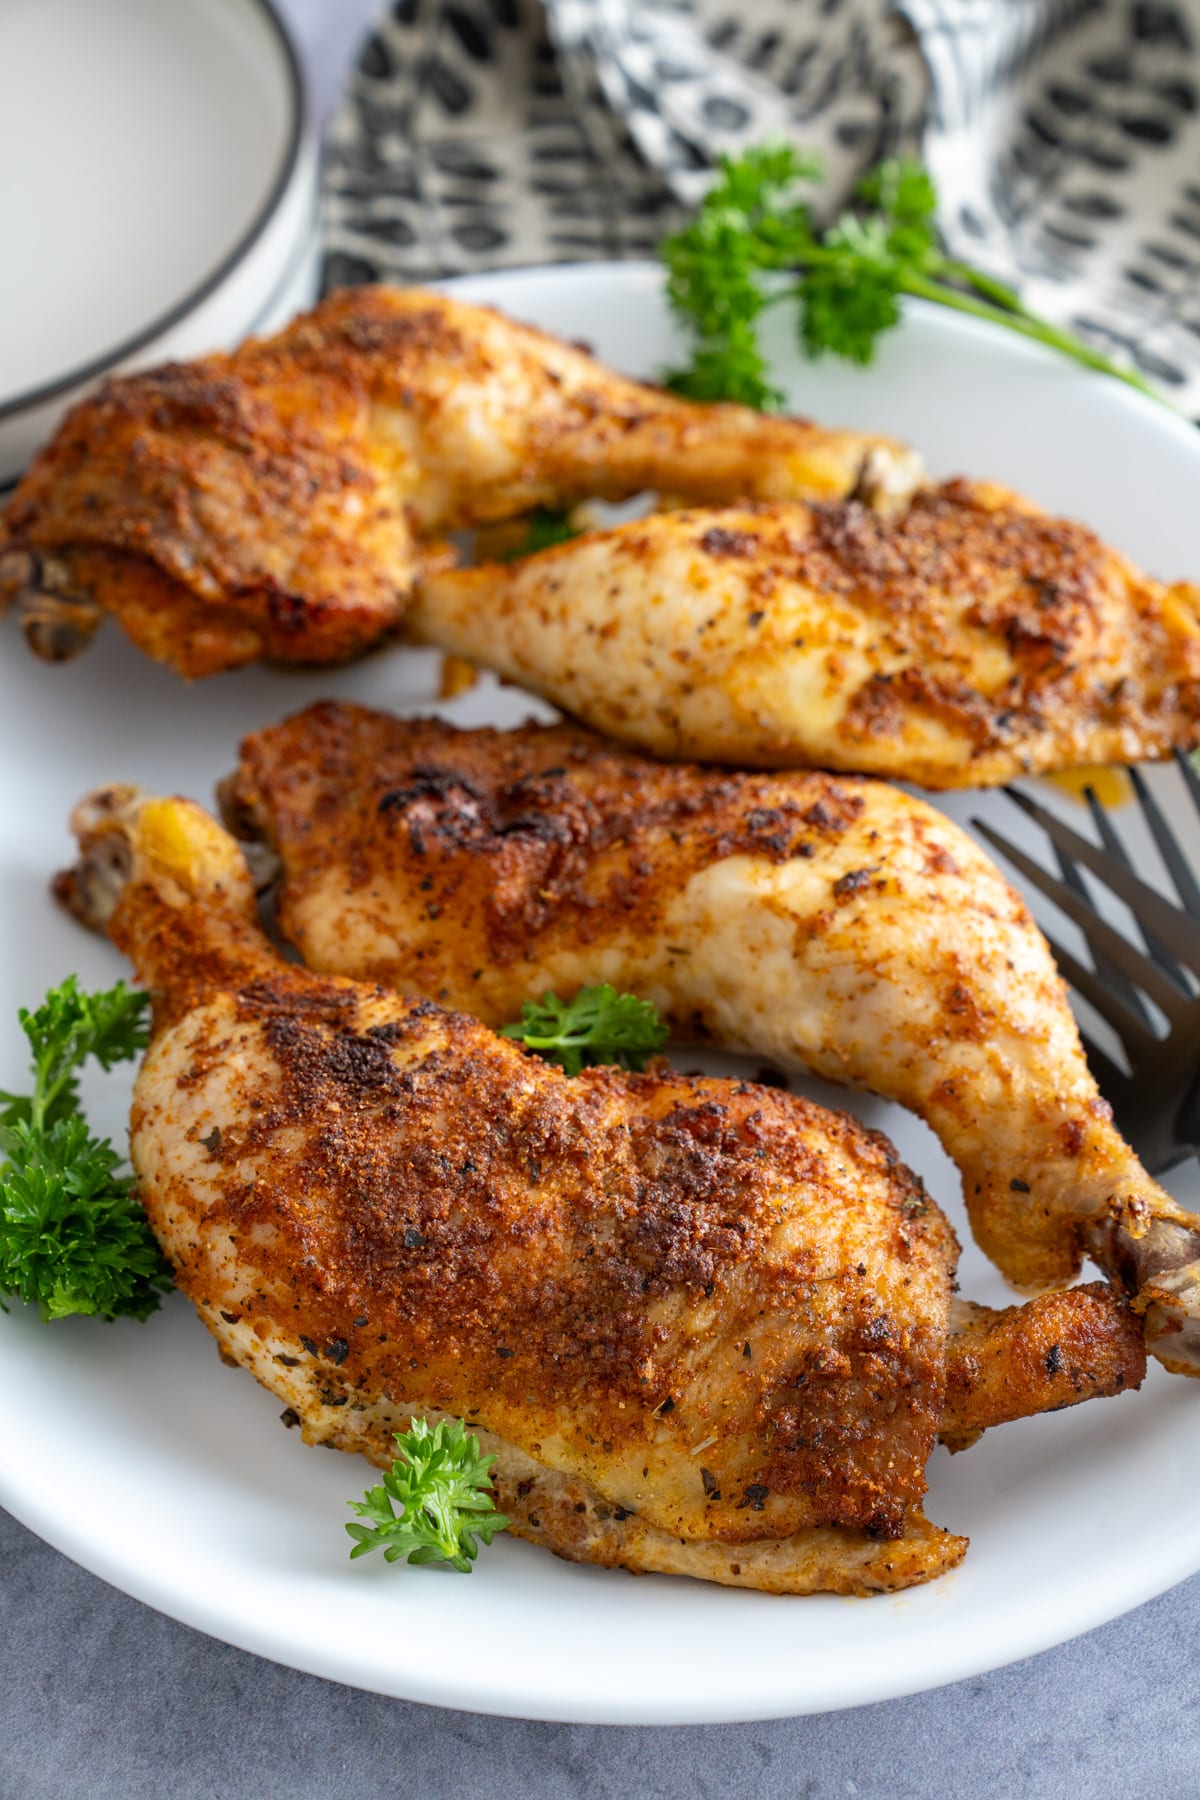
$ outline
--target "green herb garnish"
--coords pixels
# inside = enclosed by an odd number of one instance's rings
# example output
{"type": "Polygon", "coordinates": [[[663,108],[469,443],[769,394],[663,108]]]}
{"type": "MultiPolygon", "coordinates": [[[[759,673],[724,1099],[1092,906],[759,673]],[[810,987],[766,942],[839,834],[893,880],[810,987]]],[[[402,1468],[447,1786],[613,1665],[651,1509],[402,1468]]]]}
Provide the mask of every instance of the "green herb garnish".
{"type": "Polygon", "coordinates": [[[660,246],[671,308],[695,340],[690,363],[666,375],[667,386],[696,400],[732,400],[768,411],[782,406],[784,396],[773,383],[759,340],[759,321],[770,306],[794,304],[798,336],[810,357],[832,354],[863,365],[872,362],[880,336],[900,322],[902,295],[917,296],[1006,327],[1167,403],[1145,380],[1024,307],[1016,291],[942,252],[936,225],[937,193],[929,173],[915,160],[884,161],[857,185],[854,205],[825,230],[818,230],[796,190],[822,178],[820,157],[777,141],[719,161],[717,178],[691,223],[660,246]]]}
{"type": "Polygon", "coordinates": [[[519,543],[501,553],[496,560],[511,562],[567,542],[581,535],[581,530],[573,521],[573,512],[569,509],[554,509],[538,506],[525,517],[526,534],[519,543]]]}
{"type": "Polygon", "coordinates": [[[577,1075],[585,1065],[615,1064],[628,1070],[642,1070],[647,1059],[662,1047],[669,1033],[653,1004],[628,993],[618,993],[609,983],[581,988],[571,1001],[563,1001],[549,991],[538,1001],[525,1001],[520,1021],[500,1027],[501,1035],[519,1040],[543,1058],[560,1064],[569,1075],[577,1075]]]}
{"type": "Polygon", "coordinates": [[[386,1561],[404,1560],[414,1564],[444,1562],[468,1574],[477,1555],[477,1536],[489,1547],[495,1534],[509,1526],[508,1518],[494,1509],[490,1471],[495,1456],[481,1454],[477,1437],[467,1433],[462,1420],[442,1421],[432,1428],[418,1417],[407,1433],[394,1434],[400,1454],[384,1477],[382,1484],[367,1491],[362,1502],[348,1502],[354,1511],[372,1524],[346,1524],[345,1529],[356,1542],[350,1553],[352,1559],[382,1547],[386,1561]]]}
{"type": "Polygon", "coordinates": [[[43,1321],[79,1314],[145,1319],[159,1307],[161,1293],[172,1286],[170,1272],[110,1140],[93,1138],[80,1108],[76,1071],[91,1057],[106,1070],[137,1055],[147,1045],[147,996],[120,983],[105,992],[82,993],[73,975],[49,993],[36,1011],[21,1010],[18,1017],[30,1045],[33,1092],[25,1097],[0,1091],[0,1294],[37,1306],[43,1321]]]}

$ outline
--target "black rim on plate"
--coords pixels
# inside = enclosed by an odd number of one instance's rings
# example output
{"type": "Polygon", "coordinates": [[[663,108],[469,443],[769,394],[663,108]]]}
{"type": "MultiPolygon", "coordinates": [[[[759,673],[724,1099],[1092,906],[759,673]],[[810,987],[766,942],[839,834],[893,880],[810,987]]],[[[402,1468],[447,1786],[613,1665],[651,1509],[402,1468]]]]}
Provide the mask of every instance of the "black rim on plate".
{"type": "Polygon", "coordinates": [[[172,307],[129,338],[64,375],[0,404],[0,422],[45,403],[99,376],[155,340],[188,315],[221,284],[259,241],[290,184],[299,161],[307,103],[307,92],[304,76],[291,38],[272,0],[243,0],[265,18],[281,53],[291,101],[291,120],[283,158],[266,197],[245,231],[212,271],[172,307]]]}

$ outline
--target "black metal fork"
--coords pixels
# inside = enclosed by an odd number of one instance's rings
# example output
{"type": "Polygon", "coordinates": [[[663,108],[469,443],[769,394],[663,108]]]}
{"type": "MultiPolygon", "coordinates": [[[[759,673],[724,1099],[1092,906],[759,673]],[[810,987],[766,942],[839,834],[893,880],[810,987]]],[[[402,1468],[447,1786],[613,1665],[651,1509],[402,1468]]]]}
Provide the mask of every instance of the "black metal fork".
{"type": "MultiPolygon", "coordinates": [[[[978,831],[1029,882],[1078,926],[1093,957],[1090,967],[1046,933],[1062,974],[1116,1034],[1128,1063],[1128,1073],[1084,1033],[1089,1063],[1118,1125],[1148,1169],[1158,1173],[1200,1150],[1200,879],[1144,778],[1134,769],[1129,771],[1138,804],[1179,900],[1177,904],[1141,878],[1105,807],[1090,788],[1085,795],[1101,843],[1095,844],[1029,795],[1009,788],[1008,796],[1050,838],[1060,873],[1056,876],[981,819],[973,821],[978,831]],[[1100,914],[1084,871],[1127,905],[1138,927],[1142,948],[1100,914]]],[[[1200,777],[1189,758],[1177,752],[1177,762],[1200,829],[1200,777]]]]}

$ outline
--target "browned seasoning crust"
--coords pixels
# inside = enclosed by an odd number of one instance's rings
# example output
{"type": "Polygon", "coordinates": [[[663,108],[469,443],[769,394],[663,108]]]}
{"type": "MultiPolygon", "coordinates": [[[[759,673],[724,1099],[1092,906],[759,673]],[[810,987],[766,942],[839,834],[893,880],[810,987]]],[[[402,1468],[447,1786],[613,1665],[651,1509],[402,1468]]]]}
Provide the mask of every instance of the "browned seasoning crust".
{"type": "Polygon", "coordinates": [[[420,290],[361,287],[337,292],[271,339],[252,340],[235,352],[113,380],[73,409],[7,504],[0,526],[0,591],[19,597],[31,646],[52,660],[76,653],[105,611],[114,615],[143,650],[186,675],[201,676],[263,658],[323,664],[354,656],[395,629],[420,564],[442,532],[593,494],[617,499],[663,479],[697,500],[771,494],[824,496],[854,490],[868,458],[906,457],[886,441],[723,407],[698,407],[616,375],[581,351],[493,312],[420,290]]]}
{"type": "MultiPolygon", "coordinates": [[[[373,1001],[363,1022],[352,995],[287,977],[246,986],[190,1036],[184,1087],[205,1089],[237,1043],[262,1042],[280,1075],[232,1092],[208,1172],[221,1191],[207,1206],[203,1237],[236,1238],[241,1272],[255,1283],[242,1315],[283,1329],[298,1307],[335,1394],[370,1386],[454,1414],[476,1413],[494,1431],[521,1414],[521,1445],[534,1455],[543,1438],[564,1435],[594,1477],[608,1461],[622,1470],[618,1491],[670,1530],[733,1543],[829,1523],[900,1537],[908,1508],[924,1491],[924,1467],[941,1414],[942,1374],[938,1320],[955,1246],[944,1221],[882,1140],[770,1090],[662,1075],[591,1074],[572,1084],[458,1015],[373,1001]],[[640,1465],[685,1456],[715,1429],[719,1435],[669,1507],[640,1489],[640,1465]],[[929,1318],[913,1317],[912,1287],[933,1302],[929,1318]],[[716,1477],[706,1494],[700,1464],[716,1477]]],[[[198,1302],[215,1302],[211,1257],[203,1241],[179,1262],[180,1283],[198,1302]]],[[[187,1207],[190,1192],[161,1182],[150,1205],[187,1207]]],[[[135,1144],[150,1123],[141,1105],[134,1113],[135,1144]]]]}
{"type": "MultiPolygon", "coordinates": [[[[463,731],[436,718],[402,719],[348,702],[322,702],[243,740],[240,767],[220,788],[225,820],[243,841],[262,840],[279,852],[282,879],[276,898],[280,929],[319,969],[339,942],[349,962],[335,971],[387,982],[463,1006],[497,1025],[518,1011],[529,982],[512,967],[538,962],[557,940],[587,946],[627,929],[643,940],[662,930],[673,895],[691,874],[733,855],[758,855],[775,864],[821,854],[862,817],[870,785],[812,771],[781,777],[709,770],[641,758],[573,725],[463,731]],[[349,922],[360,922],[378,926],[380,957],[374,964],[349,922]],[[321,905],[331,873],[346,910],[337,922],[321,905]]],[[[864,884],[868,871],[841,876],[842,899],[864,884]]]]}
{"type": "Polygon", "coordinates": [[[996,491],[959,481],[922,492],[907,513],[888,528],[859,506],[814,508],[813,546],[804,554],[802,579],[877,611],[904,666],[875,674],[858,689],[846,713],[847,743],[892,740],[903,733],[909,710],[938,719],[971,745],[958,786],[1063,764],[1121,758],[1148,760],[1200,742],[1200,632],[1194,588],[1170,588],[1141,575],[1084,526],[997,497],[996,491]],[[979,679],[972,639],[980,636],[1006,653],[999,680],[979,679]],[[956,613],[964,641],[957,656],[952,620],[956,613]],[[930,595],[943,595],[949,604],[930,606],[930,595]]]}

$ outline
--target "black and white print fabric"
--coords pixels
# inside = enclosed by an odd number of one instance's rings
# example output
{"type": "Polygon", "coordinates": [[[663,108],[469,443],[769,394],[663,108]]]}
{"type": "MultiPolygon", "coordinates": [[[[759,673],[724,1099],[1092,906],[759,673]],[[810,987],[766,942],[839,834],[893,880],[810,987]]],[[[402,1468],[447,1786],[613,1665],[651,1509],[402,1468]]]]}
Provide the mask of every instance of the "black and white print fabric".
{"type": "Polygon", "coordinates": [[[1117,5],[1075,0],[1010,0],[998,9],[987,0],[907,0],[931,69],[935,101],[922,147],[942,195],[942,227],[954,252],[1013,279],[1029,305],[1090,337],[1101,349],[1131,362],[1194,416],[1200,413],[1200,5],[1170,0],[1141,0],[1117,5]],[[973,14],[981,19],[978,32],[964,32],[963,21],[973,14]],[[999,9],[1009,37],[990,20],[999,9]]]}
{"type": "Polygon", "coordinates": [[[864,167],[915,143],[926,105],[926,77],[912,33],[897,9],[867,0],[683,0],[548,0],[551,26],[560,57],[579,72],[576,84],[583,86],[591,70],[593,89],[624,120],[643,159],[666,173],[675,193],[693,202],[702,194],[714,155],[721,150],[734,154],[768,136],[791,136],[822,152],[834,194],[847,190],[864,167]]]}
{"type": "Polygon", "coordinates": [[[919,152],[935,173],[949,248],[1019,286],[1029,304],[1133,362],[1193,414],[1200,413],[1200,0],[545,0],[398,0],[365,41],[353,87],[334,124],[326,170],[330,284],[387,276],[407,280],[513,265],[647,256],[702,192],[715,154],[783,134],[823,152],[834,201],[881,155],[919,152]]]}
{"type": "Polygon", "coordinates": [[[364,43],[352,92],[332,125],[326,160],[327,285],[388,277],[414,281],[505,266],[650,256],[660,238],[683,214],[665,178],[636,153],[620,116],[575,94],[548,38],[544,13],[535,0],[398,0],[364,43]]]}

